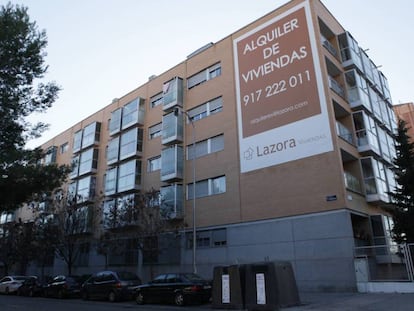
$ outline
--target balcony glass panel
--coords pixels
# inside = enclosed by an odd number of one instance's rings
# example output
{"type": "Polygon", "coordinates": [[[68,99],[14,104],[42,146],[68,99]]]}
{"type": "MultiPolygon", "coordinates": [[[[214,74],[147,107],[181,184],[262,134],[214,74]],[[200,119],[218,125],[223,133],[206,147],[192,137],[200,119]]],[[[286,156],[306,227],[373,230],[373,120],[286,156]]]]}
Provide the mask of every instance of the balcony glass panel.
{"type": "Polygon", "coordinates": [[[337,128],[337,135],[346,141],[351,144],[354,144],[352,132],[344,125],[338,121],[336,122],[337,128]]]}
{"type": "Polygon", "coordinates": [[[175,77],[175,78],[163,84],[163,109],[166,110],[177,105],[181,107],[183,106],[183,81],[180,77],[175,77]]]}
{"type": "Polygon", "coordinates": [[[182,142],[183,138],[183,117],[182,113],[178,111],[179,112],[172,112],[163,116],[162,127],[162,144],[167,144],[171,143],[182,142]]]}
{"type": "Polygon", "coordinates": [[[133,125],[140,124],[142,124],[144,119],[144,110],[145,108],[143,99],[139,98],[137,98],[124,106],[123,108],[122,117],[122,129],[125,129],[133,125]]]}
{"type": "Polygon", "coordinates": [[[112,164],[118,161],[119,155],[119,137],[116,137],[109,141],[107,149],[107,165],[112,164]]]}
{"type": "Polygon", "coordinates": [[[347,32],[338,36],[338,41],[339,41],[341,57],[343,64],[344,67],[346,68],[354,65],[362,71],[362,63],[360,53],[360,49],[357,43],[353,37],[348,33],[347,32]]]}
{"type": "Polygon", "coordinates": [[[79,172],[79,176],[85,174],[93,172],[97,169],[98,157],[98,149],[94,149],[92,148],[83,152],[80,156],[79,172]]]}
{"type": "Polygon", "coordinates": [[[332,90],[337,94],[343,98],[345,98],[345,92],[343,88],[340,84],[340,83],[336,81],[333,77],[329,76],[329,85],[332,90]]]}
{"type": "Polygon", "coordinates": [[[77,198],[76,202],[79,204],[80,203],[91,201],[93,200],[95,193],[96,182],[96,178],[92,176],[88,176],[78,181],[77,193],[76,198],[77,198]]]}
{"type": "Polygon", "coordinates": [[[347,93],[349,102],[351,107],[354,108],[362,105],[370,111],[372,110],[370,100],[368,93],[368,87],[366,82],[364,78],[359,75],[356,70],[346,71],[345,76],[347,93]]]}
{"type": "Polygon", "coordinates": [[[379,146],[377,134],[376,125],[373,119],[364,112],[361,111],[353,114],[353,118],[356,132],[357,142],[358,148],[362,148],[360,151],[366,150],[366,148],[371,149],[379,155],[379,146]]]}
{"type": "Polygon", "coordinates": [[[142,140],[143,130],[139,128],[135,128],[129,131],[122,134],[120,141],[120,159],[122,160],[132,156],[136,156],[142,152],[142,140]]]}
{"type": "Polygon", "coordinates": [[[77,156],[73,157],[71,162],[71,166],[72,170],[69,176],[71,179],[75,178],[79,175],[79,171],[80,157],[78,154],[77,156]]]}
{"type": "Polygon", "coordinates": [[[119,166],[118,177],[118,192],[120,192],[137,189],[137,188],[141,183],[141,161],[134,160],[124,163],[119,166]]]}
{"type": "Polygon", "coordinates": [[[113,135],[117,133],[121,130],[122,111],[122,108],[119,108],[111,113],[111,118],[109,122],[109,131],[110,135],[113,135]]]}
{"type": "Polygon", "coordinates": [[[83,131],[82,144],[82,149],[85,148],[89,147],[99,142],[100,138],[101,123],[97,122],[95,122],[85,127],[83,131]]]}
{"type": "Polygon", "coordinates": [[[362,193],[362,189],[361,184],[358,178],[354,176],[349,172],[344,172],[345,185],[347,189],[358,193],[362,193]]]}
{"type": "Polygon", "coordinates": [[[116,193],[117,173],[117,168],[113,168],[106,171],[105,180],[105,195],[112,195],[116,193]]]}
{"type": "Polygon", "coordinates": [[[82,143],[82,129],[74,134],[73,147],[73,151],[74,153],[80,151],[82,143]]]}
{"type": "Polygon", "coordinates": [[[183,147],[176,145],[162,150],[161,161],[162,161],[161,168],[161,180],[166,181],[172,179],[182,179],[183,165],[183,147]]]}
{"type": "Polygon", "coordinates": [[[183,198],[182,185],[174,184],[170,186],[160,188],[161,196],[161,201],[160,212],[162,217],[168,219],[175,219],[183,217],[183,198]]]}

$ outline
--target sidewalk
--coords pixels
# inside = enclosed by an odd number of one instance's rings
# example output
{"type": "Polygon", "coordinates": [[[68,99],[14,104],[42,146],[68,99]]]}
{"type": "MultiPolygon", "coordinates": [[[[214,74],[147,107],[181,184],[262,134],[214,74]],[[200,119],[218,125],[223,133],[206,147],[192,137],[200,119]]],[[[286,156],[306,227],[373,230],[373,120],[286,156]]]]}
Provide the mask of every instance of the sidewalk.
{"type": "Polygon", "coordinates": [[[293,311],[312,310],[325,311],[329,310],[340,311],[352,311],[356,310],[373,311],[410,311],[414,310],[414,293],[405,294],[395,293],[300,293],[301,305],[280,309],[284,311],[293,311]]]}

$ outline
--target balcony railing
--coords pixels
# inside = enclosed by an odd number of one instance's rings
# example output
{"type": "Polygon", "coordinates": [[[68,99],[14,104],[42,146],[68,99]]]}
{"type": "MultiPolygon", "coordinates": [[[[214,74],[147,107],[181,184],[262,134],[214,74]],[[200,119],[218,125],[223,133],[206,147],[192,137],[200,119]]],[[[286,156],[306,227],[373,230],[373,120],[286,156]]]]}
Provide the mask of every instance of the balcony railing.
{"type": "Polygon", "coordinates": [[[352,191],[359,193],[363,193],[361,184],[358,178],[354,176],[349,172],[346,172],[345,170],[344,174],[345,184],[346,188],[352,191]]]}
{"type": "Polygon", "coordinates": [[[322,44],[330,53],[331,54],[336,58],[338,57],[338,53],[335,47],[330,43],[328,39],[321,35],[321,38],[322,44]]]}
{"type": "Polygon", "coordinates": [[[329,87],[336,93],[343,98],[345,98],[345,93],[344,89],[333,77],[329,76],[329,87]]]}

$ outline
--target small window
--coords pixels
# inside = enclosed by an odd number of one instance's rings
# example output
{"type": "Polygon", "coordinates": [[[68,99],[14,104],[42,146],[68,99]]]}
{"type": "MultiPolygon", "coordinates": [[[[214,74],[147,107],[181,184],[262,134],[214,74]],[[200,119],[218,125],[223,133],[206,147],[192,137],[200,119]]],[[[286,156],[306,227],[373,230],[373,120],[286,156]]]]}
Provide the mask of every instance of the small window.
{"type": "Polygon", "coordinates": [[[148,167],[147,171],[149,172],[153,172],[161,169],[161,156],[157,156],[157,157],[152,158],[148,160],[148,167]]]}
{"type": "Polygon", "coordinates": [[[69,148],[69,146],[68,142],[65,143],[60,146],[60,153],[63,154],[67,152],[69,148]]]}
{"type": "Polygon", "coordinates": [[[218,112],[222,111],[223,105],[222,98],[221,96],[202,104],[188,111],[188,115],[191,120],[194,121],[200,120],[218,112]]]}
{"type": "Polygon", "coordinates": [[[149,138],[150,140],[160,136],[162,136],[162,123],[159,123],[155,125],[150,127],[149,130],[149,138]]]}
{"type": "Polygon", "coordinates": [[[163,102],[163,92],[161,92],[155,95],[150,98],[150,107],[153,108],[162,104],[163,102]]]}

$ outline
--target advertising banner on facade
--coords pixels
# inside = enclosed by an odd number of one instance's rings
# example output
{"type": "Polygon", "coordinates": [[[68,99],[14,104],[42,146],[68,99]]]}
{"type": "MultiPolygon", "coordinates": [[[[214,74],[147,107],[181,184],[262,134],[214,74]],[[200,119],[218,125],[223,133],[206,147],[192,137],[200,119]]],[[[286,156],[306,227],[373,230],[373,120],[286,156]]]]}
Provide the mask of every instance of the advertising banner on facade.
{"type": "Polygon", "coordinates": [[[333,150],[325,96],[310,10],[308,1],[297,6],[257,27],[249,32],[233,40],[235,67],[235,73],[241,172],[246,172],[279,164],[315,155],[333,150]]]}

